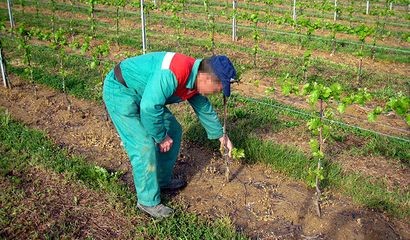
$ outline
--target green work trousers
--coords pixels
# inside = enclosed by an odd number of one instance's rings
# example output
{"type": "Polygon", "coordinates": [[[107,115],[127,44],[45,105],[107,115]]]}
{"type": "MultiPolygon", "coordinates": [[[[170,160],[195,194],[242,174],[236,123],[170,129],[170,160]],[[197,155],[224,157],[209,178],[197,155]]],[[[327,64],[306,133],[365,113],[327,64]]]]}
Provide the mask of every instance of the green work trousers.
{"type": "Polygon", "coordinates": [[[154,141],[152,137],[148,135],[141,122],[140,115],[139,106],[141,95],[135,92],[135,90],[125,87],[114,78],[113,70],[107,76],[104,83],[103,92],[103,99],[111,119],[121,139],[130,160],[132,168],[134,182],[139,203],[146,206],[155,206],[161,202],[160,195],[160,187],[167,185],[171,179],[175,162],[179,153],[182,133],[181,126],[171,112],[164,106],[163,121],[168,134],[173,140],[172,148],[167,153],[161,153],[158,146],[154,141]]]}

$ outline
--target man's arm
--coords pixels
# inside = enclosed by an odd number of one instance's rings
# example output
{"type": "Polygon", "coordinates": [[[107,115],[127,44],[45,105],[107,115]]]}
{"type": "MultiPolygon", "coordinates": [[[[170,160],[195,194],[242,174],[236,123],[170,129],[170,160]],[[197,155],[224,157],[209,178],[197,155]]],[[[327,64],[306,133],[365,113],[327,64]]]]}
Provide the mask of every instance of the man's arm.
{"type": "Polygon", "coordinates": [[[196,95],[189,99],[188,101],[194,110],[199,119],[200,123],[205,129],[207,133],[208,139],[220,139],[223,135],[223,131],[222,126],[217,115],[208,99],[204,96],[200,94],[196,94],[196,95]]]}
{"type": "Polygon", "coordinates": [[[228,151],[228,155],[231,157],[233,146],[228,136],[229,135],[224,136],[222,127],[219,119],[211,104],[207,98],[200,94],[198,94],[187,100],[193,108],[200,121],[202,126],[206,129],[207,135],[209,139],[217,139],[221,142],[221,147],[225,145],[228,151]]]}

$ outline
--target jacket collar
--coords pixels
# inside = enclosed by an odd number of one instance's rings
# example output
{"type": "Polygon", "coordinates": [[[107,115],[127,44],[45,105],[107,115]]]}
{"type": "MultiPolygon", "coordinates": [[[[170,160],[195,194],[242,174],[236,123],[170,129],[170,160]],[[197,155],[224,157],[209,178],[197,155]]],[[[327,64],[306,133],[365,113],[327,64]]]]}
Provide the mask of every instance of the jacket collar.
{"type": "Polygon", "coordinates": [[[203,59],[196,59],[193,66],[187,82],[186,87],[190,89],[193,89],[195,86],[195,82],[197,77],[199,66],[202,60],[203,59]]]}

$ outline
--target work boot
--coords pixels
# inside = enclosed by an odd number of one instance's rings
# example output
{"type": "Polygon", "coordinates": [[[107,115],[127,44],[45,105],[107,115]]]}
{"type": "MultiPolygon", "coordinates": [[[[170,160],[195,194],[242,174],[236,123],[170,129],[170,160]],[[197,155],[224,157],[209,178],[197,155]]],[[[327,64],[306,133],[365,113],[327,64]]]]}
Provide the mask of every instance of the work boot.
{"type": "Polygon", "coordinates": [[[170,183],[169,183],[165,186],[161,187],[161,190],[166,191],[175,191],[184,188],[187,184],[188,183],[184,180],[182,179],[178,179],[174,178],[176,179],[171,179],[170,183]]]}
{"type": "Polygon", "coordinates": [[[137,203],[137,207],[142,211],[148,214],[153,217],[158,219],[165,218],[171,216],[174,210],[162,204],[161,203],[155,206],[150,207],[148,206],[144,206],[139,203],[137,203]]]}

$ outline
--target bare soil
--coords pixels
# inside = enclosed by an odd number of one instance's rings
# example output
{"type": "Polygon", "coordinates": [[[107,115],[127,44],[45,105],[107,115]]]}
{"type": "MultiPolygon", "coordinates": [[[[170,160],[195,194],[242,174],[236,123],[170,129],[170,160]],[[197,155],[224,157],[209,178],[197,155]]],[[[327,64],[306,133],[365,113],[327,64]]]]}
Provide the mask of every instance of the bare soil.
{"type": "Polygon", "coordinates": [[[135,226],[138,222],[145,219],[145,217],[135,215],[127,214],[121,204],[113,202],[108,196],[101,192],[90,189],[79,183],[67,181],[63,175],[38,167],[34,167],[19,175],[13,175],[13,177],[18,177],[20,181],[17,186],[9,180],[11,178],[0,177],[0,187],[5,195],[14,193],[13,202],[0,202],[0,206],[9,205],[15,206],[16,211],[7,216],[11,221],[9,225],[0,230],[0,237],[6,239],[39,239],[47,236],[52,239],[59,237],[65,239],[85,239],[89,237],[93,239],[130,239],[136,237],[135,226]]]}
{"type": "MultiPolygon", "coordinates": [[[[291,180],[263,165],[245,165],[235,162],[230,165],[232,174],[230,183],[225,183],[224,172],[224,164],[218,155],[203,147],[189,142],[184,142],[175,170],[175,174],[184,176],[188,181],[188,186],[181,192],[169,195],[173,201],[183,206],[185,210],[196,213],[203,217],[211,220],[221,217],[228,217],[233,221],[237,229],[256,239],[410,239],[409,221],[390,218],[384,214],[368,210],[355,204],[349,199],[335,192],[325,192],[326,199],[323,204],[323,215],[321,219],[316,216],[313,203],[314,191],[301,182],[291,180]]],[[[70,153],[82,155],[88,161],[112,171],[124,171],[123,181],[133,190],[130,164],[113,127],[105,119],[103,107],[93,102],[68,97],[73,104],[68,112],[64,94],[39,85],[35,94],[33,86],[11,75],[14,86],[12,90],[0,88],[0,106],[7,109],[13,117],[32,127],[45,131],[56,144],[69,150],[70,153]]],[[[47,206],[51,209],[63,206],[67,208],[71,203],[55,201],[49,201],[47,206]]],[[[92,218],[93,223],[99,226],[104,225],[104,217],[92,218]]],[[[90,216],[100,216],[99,209],[86,209],[90,216]]],[[[74,214],[69,219],[83,221],[81,216],[74,214]]],[[[111,208],[112,215],[122,214],[111,208]]],[[[119,226],[113,231],[120,231],[119,226]]],[[[93,198],[89,201],[100,201],[93,198]]],[[[102,237],[103,240],[111,237],[102,237]]],[[[54,217],[50,216],[50,222],[54,217]]]]}

